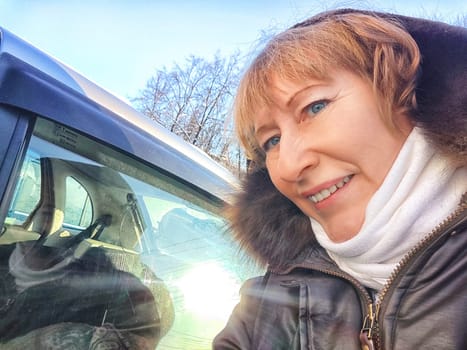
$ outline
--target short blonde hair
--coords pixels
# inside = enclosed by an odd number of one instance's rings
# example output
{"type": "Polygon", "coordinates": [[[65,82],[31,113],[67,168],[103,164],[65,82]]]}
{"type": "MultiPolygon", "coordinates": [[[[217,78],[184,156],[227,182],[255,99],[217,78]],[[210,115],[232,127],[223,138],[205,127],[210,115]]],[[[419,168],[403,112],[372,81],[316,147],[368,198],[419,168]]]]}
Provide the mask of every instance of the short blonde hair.
{"type": "Polygon", "coordinates": [[[234,103],[234,119],[237,136],[244,148],[248,158],[260,165],[264,164],[265,155],[256,141],[254,134],[254,116],[260,109],[271,105],[272,78],[294,82],[312,78],[326,80],[332,72],[338,69],[348,70],[370,81],[380,103],[380,110],[384,121],[391,127],[395,127],[392,118],[394,112],[412,114],[416,107],[415,89],[420,61],[420,53],[417,45],[413,38],[395,21],[361,13],[348,13],[331,16],[311,25],[294,27],[274,37],[254,60],[242,77],[234,103]]]}

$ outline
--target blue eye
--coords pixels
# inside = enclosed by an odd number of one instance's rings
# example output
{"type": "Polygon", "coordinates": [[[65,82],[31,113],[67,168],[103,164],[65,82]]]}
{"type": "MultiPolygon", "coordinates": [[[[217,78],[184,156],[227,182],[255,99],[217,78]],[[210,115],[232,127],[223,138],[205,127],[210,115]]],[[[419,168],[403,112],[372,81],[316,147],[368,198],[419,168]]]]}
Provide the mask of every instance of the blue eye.
{"type": "Polygon", "coordinates": [[[278,136],[274,136],[269,139],[263,144],[263,149],[266,153],[268,151],[275,146],[280,143],[280,137],[278,136]]]}
{"type": "Polygon", "coordinates": [[[324,100],[323,100],[312,103],[305,108],[307,113],[310,114],[314,115],[318,113],[325,108],[328,104],[328,102],[324,100]]]}

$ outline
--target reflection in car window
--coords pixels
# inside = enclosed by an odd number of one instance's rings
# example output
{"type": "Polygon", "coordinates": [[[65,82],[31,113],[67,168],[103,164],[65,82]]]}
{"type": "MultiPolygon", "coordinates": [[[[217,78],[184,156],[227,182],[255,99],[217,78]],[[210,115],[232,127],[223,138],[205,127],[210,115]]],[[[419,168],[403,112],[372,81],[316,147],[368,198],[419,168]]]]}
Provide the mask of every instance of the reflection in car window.
{"type": "Polygon", "coordinates": [[[72,226],[82,230],[91,224],[92,220],[92,204],[89,196],[86,190],[77,180],[70,176],[66,178],[65,200],[64,221],[64,225],[72,226]]]}
{"type": "Polygon", "coordinates": [[[7,220],[11,224],[20,224],[24,222],[26,218],[32,211],[39,202],[40,188],[41,181],[40,166],[38,159],[30,152],[24,162],[19,177],[17,186],[12,203],[9,210],[7,220]]]}
{"type": "Polygon", "coordinates": [[[226,224],[220,215],[221,202],[198,191],[180,180],[67,128],[40,118],[34,130],[0,241],[1,270],[3,281],[0,298],[13,301],[0,319],[0,343],[20,345],[41,334],[76,331],[96,336],[105,332],[115,335],[139,349],[210,349],[213,337],[220,331],[238,300],[238,289],[245,279],[259,272],[245,266],[234,243],[226,237],[226,224]],[[34,310],[33,318],[28,310],[34,310]]]}

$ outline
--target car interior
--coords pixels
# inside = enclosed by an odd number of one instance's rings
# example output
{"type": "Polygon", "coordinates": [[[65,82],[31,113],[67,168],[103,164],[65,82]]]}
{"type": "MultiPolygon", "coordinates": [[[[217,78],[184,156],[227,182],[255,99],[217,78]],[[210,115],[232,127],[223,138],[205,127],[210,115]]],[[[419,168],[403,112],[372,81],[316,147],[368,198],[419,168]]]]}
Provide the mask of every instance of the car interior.
{"type": "Polygon", "coordinates": [[[143,339],[150,348],[170,348],[175,344],[190,348],[196,342],[208,347],[213,337],[221,328],[238,298],[237,292],[241,282],[251,274],[237,255],[238,249],[226,235],[227,226],[220,214],[221,205],[211,197],[198,193],[181,181],[64,126],[40,117],[36,122],[16,183],[14,193],[0,237],[1,262],[0,269],[8,290],[0,297],[17,301],[8,307],[0,324],[3,340],[25,335],[28,330],[45,329],[53,324],[70,322],[97,326],[109,323],[121,329],[130,329],[135,342],[143,339]],[[15,290],[12,285],[24,286],[15,290]],[[26,310],[34,310],[34,317],[26,310]]]}

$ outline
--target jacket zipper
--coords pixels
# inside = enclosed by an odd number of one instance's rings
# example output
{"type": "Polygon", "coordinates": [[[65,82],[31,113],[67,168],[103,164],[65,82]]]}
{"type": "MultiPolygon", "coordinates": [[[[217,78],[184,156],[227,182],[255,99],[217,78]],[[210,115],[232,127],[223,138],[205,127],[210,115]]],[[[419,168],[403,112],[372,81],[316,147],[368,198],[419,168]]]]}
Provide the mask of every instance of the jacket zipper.
{"type": "Polygon", "coordinates": [[[378,294],[375,303],[370,297],[370,302],[367,306],[367,310],[361,330],[360,339],[362,346],[362,350],[376,350],[381,348],[381,339],[379,323],[379,312],[384,301],[394,282],[404,268],[408,266],[410,262],[436,239],[449,231],[462,221],[461,215],[467,210],[467,196],[464,195],[462,202],[455,211],[437,226],[403,257],[389,277],[386,283],[378,294]],[[455,221],[460,218],[459,222],[455,221]]]}
{"type": "MultiPolygon", "coordinates": [[[[293,267],[311,268],[316,271],[317,271],[344,279],[348,281],[359,291],[359,295],[362,300],[361,304],[362,306],[362,315],[367,314],[372,314],[371,309],[373,305],[373,301],[370,295],[363,285],[356,279],[349,275],[343,272],[339,272],[339,270],[335,270],[317,267],[318,266],[311,266],[307,264],[298,264],[293,267]]],[[[367,338],[361,330],[360,337],[360,341],[362,344],[362,350],[375,350],[371,342],[365,348],[363,345],[367,338]]],[[[372,324],[374,323],[368,319],[369,323],[367,324],[372,324]]],[[[366,317],[364,321],[367,321],[366,317]]]]}
{"type": "MultiPolygon", "coordinates": [[[[292,266],[295,268],[308,268],[330,275],[344,279],[350,282],[358,291],[361,299],[362,311],[362,315],[371,314],[370,309],[373,305],[373,301],[369,293],[363,285],[356,279],[350,275],[340,270],[316,266],[312,264],[302,263],[292,266]]],[[[271,270],[271,272],[281,273],[285,273],[288,271],[277,271],[271,270]]],[[[368,350],[372,350],[375,348],[370,347],[362,349],[368,350]]]]}

